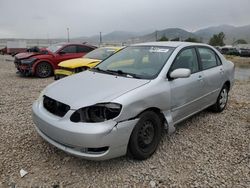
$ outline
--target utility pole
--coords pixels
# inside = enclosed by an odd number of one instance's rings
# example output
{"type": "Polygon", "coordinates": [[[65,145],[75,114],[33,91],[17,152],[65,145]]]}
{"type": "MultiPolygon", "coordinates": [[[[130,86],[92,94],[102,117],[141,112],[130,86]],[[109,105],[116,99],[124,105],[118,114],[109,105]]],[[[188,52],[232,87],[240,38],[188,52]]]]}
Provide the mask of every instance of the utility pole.
{"type": "Polygon", "coordinates": [[[158,31],[156,29],[155,34],[155,41],[159,40],[156,38],[158,38],[157,34],[158,36],[158,31]]]}
{"type": "Polygon", "coordinates": [[[69,42],[70,41],[69,38],[69,28],[67,28],[67,41],[69,42]]]}
{"type": "Polygon", "coordinates": [[[100,32],[99,41],[100,42],[99,45],[100,47],[102,43],[102,32],[100,32]]]}

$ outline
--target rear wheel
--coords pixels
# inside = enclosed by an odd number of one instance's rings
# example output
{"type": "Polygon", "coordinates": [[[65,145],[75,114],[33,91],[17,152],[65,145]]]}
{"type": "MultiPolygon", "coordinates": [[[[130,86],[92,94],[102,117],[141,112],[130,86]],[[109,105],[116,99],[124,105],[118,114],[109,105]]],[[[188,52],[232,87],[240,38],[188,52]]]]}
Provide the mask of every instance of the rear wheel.
{"type": "Polygon", "coordinates": [[[225,108],[227,104],[228,98],[228,92],[229,90],[227,86],[225,84],[222,89],[223,90],[221,90],[216,102],[212,107],[211,105],[211,109],[215,112],[222,112],[225,108]]]}
{"type": "Polygon", "coordinates": [[[50,76],[51,74],[52,76],[52,70],[53,72],[52,66],[47,62],[43,62],[39,63],[36,67],[36,76],[40,77],[41,78],[45,78],[50,76]]]}
{"type": "Polygon", "coordinates": [[[130,138],[128,147],[129,153],[132,157],[136,159],[143,160],[149,158],[156,150],[159,144],[161,136],[161,132],[162,128],[161,121],[158,115],[152,111],[148,111],[141,114],[140,119],[133,130],[130,138]]]}

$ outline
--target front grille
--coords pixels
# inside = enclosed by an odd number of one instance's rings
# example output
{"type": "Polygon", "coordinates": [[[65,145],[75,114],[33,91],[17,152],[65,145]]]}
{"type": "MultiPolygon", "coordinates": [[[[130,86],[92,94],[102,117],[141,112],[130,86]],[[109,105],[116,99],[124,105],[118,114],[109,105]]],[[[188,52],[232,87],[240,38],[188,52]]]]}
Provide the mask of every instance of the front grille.
{"type": "Polygon", "coordinates": [[[55,100],[49,97],[45,96],[44,95],[43,105],[46,110],[55,115],[62,117],[69,111],[70,107],[70,106],[55,100]]]}

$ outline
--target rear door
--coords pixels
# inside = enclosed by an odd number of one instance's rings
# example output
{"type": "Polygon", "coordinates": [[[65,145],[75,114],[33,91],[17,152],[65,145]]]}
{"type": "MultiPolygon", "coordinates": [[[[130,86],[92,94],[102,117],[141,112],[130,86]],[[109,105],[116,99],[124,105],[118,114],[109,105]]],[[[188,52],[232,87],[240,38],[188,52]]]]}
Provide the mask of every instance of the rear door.
{"type": "Polygon", "coordinates": [[[178,78],[173,80],[169,79],[171,98],[171,112],[173,120],[175,123],[182,120],[203,108],[204,106],[202,99],[202,96],[205,95],[205,86],[203,78],[203,73],[199,70],[201,70],[198,62],[198,59],[195,47],[186,48],[181,51],[176,57],[174,61],[171,66],[168,75],[174,70],[180,68],[186,68],[191,70],[191,76],[187,78],[178,78]]]}
{"type": "Polygon", "coordinates": [[[205,87],[206,95],[204,98],[204,102],[208,105],[214,104],[218,96],[220,91],[223,84],[223,80],[224,72],[222,64],[220,59],[216,53],[210,48],[206,47],[197,47],[198,55],[200,60],[201,66],[203,72],[204,78],[205,87]]]}

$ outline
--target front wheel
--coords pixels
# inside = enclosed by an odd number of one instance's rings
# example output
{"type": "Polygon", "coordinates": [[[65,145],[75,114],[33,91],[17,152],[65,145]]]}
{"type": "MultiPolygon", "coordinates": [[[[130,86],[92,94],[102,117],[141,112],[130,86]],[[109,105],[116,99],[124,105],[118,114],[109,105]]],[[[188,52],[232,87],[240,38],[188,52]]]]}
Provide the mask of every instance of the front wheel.
{"type": "Polygon", "coordinates": [[[142,113],[139,120],[135,126],[135,127],[130,137],[128,148],[129,153],[131,154],[133,158],[137,159],[142,160],[149,158],[156,150],[159,144],[161,136],[161,132],[162,128],[161,121],[158,115],[155,113],[151,111],[147,111],[147,112],[142,113]]]}
{"type": "Polygon", "coordinates": [[[229,90],[227,86],[225,85],[224,85],[221,91],[220,92],[220,93],[215,104],[211,107],[214,112],[222,112],[225,108],[227,104],[228,100],[228,90],[229,90]]]}
{"type": "Polygon", "coordinates": [[[42,62],[37,65],[35,71],[36,69],[36,76],[40,77],[41,78],[45,78],[50,76],[51,74],[52,76],[52,71],[53,71],[52,67],[49,63],[45,62],[42,62]]]}

